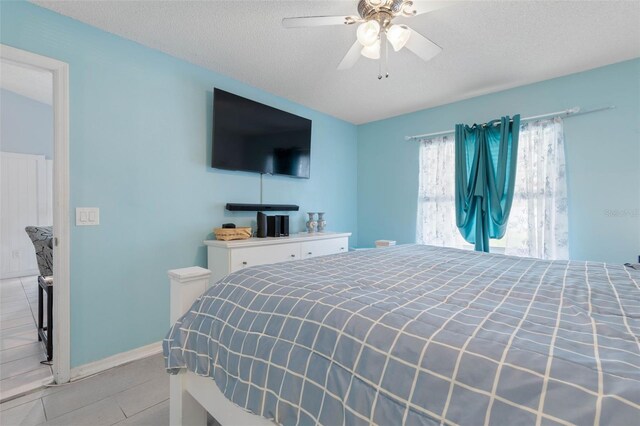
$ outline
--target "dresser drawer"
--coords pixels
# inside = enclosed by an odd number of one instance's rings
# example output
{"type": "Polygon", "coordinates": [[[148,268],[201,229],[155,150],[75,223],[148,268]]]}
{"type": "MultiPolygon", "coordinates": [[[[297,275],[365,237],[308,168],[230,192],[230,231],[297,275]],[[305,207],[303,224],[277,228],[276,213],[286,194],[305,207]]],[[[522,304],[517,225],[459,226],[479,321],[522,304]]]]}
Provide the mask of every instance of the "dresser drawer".
{"type": "Polygon", "coordinates": [[[291,243],[289,244],[278,244],[262,247],[256,247],[238,248],[230,250],[230,273],[246,267],[295,260],[300,258],[300,243],[291,243]]]}
{"type": "Polygon", "coordinates": [[[309,241],[300,243],[301,255],[302,259],[339,253],[348,251],[348,238],[332,238],[334,239],[329,239],[313,241],[309,241]]]}

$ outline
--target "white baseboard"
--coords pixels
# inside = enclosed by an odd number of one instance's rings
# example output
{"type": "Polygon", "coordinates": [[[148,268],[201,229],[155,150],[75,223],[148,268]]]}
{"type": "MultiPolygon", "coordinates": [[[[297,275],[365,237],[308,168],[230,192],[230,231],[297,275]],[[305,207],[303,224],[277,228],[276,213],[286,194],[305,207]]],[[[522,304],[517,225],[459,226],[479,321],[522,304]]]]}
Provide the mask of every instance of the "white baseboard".
{"type": "Polygon", "coordinates": [[[96,361],[72,368],[70,372],[71,381],[77,380],[109,369],[121,365],[160,353],[162,352],[162,342],[160,341],[128,351],[113,355],[109,357],[96,361]]]}

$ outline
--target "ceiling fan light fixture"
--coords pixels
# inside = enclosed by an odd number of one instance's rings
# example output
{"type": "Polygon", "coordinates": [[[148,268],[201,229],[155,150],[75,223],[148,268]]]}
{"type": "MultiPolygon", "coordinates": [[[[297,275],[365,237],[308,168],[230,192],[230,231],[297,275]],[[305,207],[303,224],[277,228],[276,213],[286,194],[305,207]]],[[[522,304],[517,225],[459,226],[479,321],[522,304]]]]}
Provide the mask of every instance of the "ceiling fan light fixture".
{"type": "Polygon", "coordinates": [[[387,38],[396,52],[400,50],[405,46],[409,39],[411,35],[411,30],[407,26],[403,25],[392,25],[387,29],[386,34],[387,38]]]}
{"type": "Polygon", "coordinates": [[[361,51],[361,55],[370,59],[379,59],[380,57],[380,50],[381,44],[379,39],[378,39],[371,45],[363,47],[361,51]]]}
{"type": "Polygon", "coordinates": [[[374,20],[370,20],[361,24],[360,25],[357,30],[357,38],[360,43],[361,44],[366,47],[375,44],[377,41],[379,45],[378,37],[380,32],[380,26],[378,22],[374,20]]]}
{"type": "Polygon", "coordinates": [[[427,5],[417,0],[357,0],[357,15],[351,16],[310,16],[283,18],[282,25],[287,28],[326,26],[339,26],[352,25],[356,27],[357,40],[353,41],[351,46],[338,65],[338,70],[345,70],[353,67],[360,56],[376,60],[383,58],[379,63],[378,79],[382,79],[383,75],[388,76],[388,72],[383,73],[382,68],[387,66],[389,47],[386,38],[396,52],[405,47],[412,53],[425,62],[430,60],[442,51],[441,47],[420,33],[403,24],[393,25],[394,18],[408,18],[433,11],[455,2],[431,2],[427,5]]]}

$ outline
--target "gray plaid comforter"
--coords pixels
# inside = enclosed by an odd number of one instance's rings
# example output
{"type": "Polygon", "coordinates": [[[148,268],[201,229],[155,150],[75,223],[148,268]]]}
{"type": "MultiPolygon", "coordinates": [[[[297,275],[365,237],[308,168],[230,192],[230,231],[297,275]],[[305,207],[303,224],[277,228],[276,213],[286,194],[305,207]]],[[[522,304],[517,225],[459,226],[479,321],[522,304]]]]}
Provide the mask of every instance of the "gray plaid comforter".
{"type": "Polygon", "coordinates": [[[227,398],[243,408],[286,425],[300,424],[355,425],[374,423],[382,425],[413,424],[515,425],[519,424],[640,425],[640,272],[623,266],[589,262],[546,261],[426,246],[399,246],[249,268],[231,274],[209,289],[171,329],[164,343],[167,370],[174,373],[185,367],[200,375],[212,377],[227,398]]]}

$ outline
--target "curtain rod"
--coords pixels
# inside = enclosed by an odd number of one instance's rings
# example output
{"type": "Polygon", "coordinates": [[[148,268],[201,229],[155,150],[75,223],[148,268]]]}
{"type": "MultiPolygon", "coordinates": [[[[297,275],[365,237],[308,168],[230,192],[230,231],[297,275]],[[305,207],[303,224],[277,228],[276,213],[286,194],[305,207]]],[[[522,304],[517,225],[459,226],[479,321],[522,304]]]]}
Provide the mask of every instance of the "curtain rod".
{"type": "MultiPolygon", "coordinates": [[[[604,107],[588,110],[583,110],[579,107],[574,107],[566,110],[550,113],[522,118],[520,122],[532,121],[555,117],[566,117],[587,114],[616,108],[612,105],[604,107]]],[[[443,131],[425,134],[410,136],[405,136],[405,140],[410,141],[408,140],[422,139],[432,137],[454,134],[456,130],[446,130],[448,131],[443,131]]]]}

